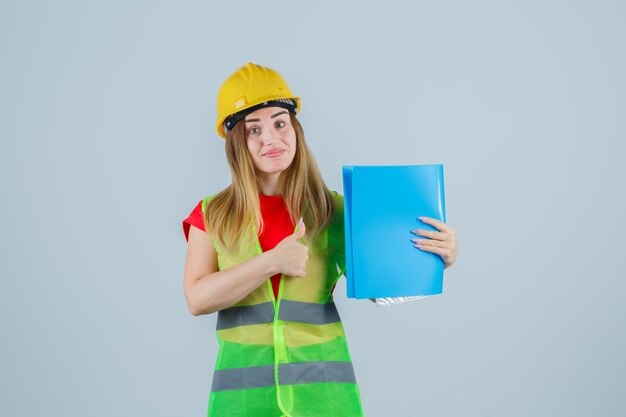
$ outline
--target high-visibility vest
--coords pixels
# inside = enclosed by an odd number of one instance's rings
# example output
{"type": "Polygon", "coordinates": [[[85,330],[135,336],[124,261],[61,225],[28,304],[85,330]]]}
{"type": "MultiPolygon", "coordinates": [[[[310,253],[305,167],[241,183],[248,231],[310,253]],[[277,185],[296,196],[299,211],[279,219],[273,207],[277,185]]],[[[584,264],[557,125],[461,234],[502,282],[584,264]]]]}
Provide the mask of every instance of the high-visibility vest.
{"type": "MultiPolygon", "coordinates": [[[[219,347],[208,407],[208,417],[263,417],[318,417],[322,416],[345,417],[363,416],[359,392],[343,327],[332,297],[332,288],[345,270],[345,255],[343,229],[343,197],[333,191],[336,213],[331,224],[323,230],[309,247],[309,256],[306,277],[281,276],[278,297],[274,299],[270,278],[236,304],[218,312],[216,331],[219,347]]],[[[221,253],[218,245],[214,242],[218,257],[218,269],[222,270],[244,262],[262,253],[255,226],[250,227],[236,255],[221,253]]],[[[203,198],[202,212],[214,196],[203,198]]]]}

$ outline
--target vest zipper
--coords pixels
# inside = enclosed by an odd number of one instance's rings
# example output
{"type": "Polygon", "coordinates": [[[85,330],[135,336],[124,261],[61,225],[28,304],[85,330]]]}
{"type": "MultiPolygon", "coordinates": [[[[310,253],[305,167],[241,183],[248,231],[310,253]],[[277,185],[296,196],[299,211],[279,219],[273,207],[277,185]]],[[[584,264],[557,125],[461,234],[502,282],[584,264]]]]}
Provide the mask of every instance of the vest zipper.
{"type": "MultiPolygon", "coordinates": [[[[293,417],[286,409],[281,400],[281,387],[279,383],[279,378],[278,371],[281,360],[286,361],[287,357],[284,335],[284,331],[282,325],[278,320],[280,309],[280,302],[282,297],[284,278],[284,274],[281,274],[279,285],[278,298],[275,298],[270,276],[266,281],[267,287],[274,306],[274,317],[272,326],[274,347],[274,374],[277,396],[277,400],[279,407],[286,417],[293,417]]],[[[258,236],[258,232],[255,225],[254,232],[255,242],[258,254],[262,254],[263,253],[258,236]]],[[[298,230],[298,225],[296,225],[292,233],[298,230]]]]}

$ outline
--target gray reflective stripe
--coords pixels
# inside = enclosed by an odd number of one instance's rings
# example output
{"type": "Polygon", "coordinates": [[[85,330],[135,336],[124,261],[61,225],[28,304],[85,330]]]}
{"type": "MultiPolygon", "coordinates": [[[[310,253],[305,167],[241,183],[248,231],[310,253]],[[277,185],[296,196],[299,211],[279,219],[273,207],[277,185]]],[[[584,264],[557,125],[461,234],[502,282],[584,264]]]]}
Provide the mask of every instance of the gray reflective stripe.
{"type": "MultiPolygon", "coordinates": [[[[280,306],[279,319],[285,321],[297,322],[309,324],[327,324],[341,322],[338,312],[334,303],[321,304],[295,301],[289,300],[281,300],[280,306]]],[[[273,323],[274,309],[272,301],[260,304],[247,306],[237,306],[218,311],[217,325],[215,329],[220,330],[248,325],[273,323]]]]}
{"type": "Polygon", "coordinates": [[[217,370],[214,373],[211,391],[214,392],[218,391],[233,390],[256,388],[275,385],[274,376],[274,365],[267,366],[263,366],[217,370]]]}
{"type": "Polygon", "coordinates": [[[274,309],[272,301],[260,304],[247,306],[240,306],[232,307],[219,311],[218,313],[216,329],[220,330],[249,325],[269,323],[273,323],[274,313],[274,309]]]}
{"type": "Polygon", "coordinates": [[[288,321],[312,324],[326,324],[339,322],[341,321],[336,307],[334,303],[320,304],[294,301],[290,300],[282,300],[280,304],[279,319],[284,321],[288,321]]]}
{"type": "MultiPolygon", "coordinates": [[[[319,361],[321,362],[307,362],[283,364],[279,364],[279,380],[281,385],[316,383],[328,382],[333,383],[356,383],[352,362],[319,361]]],[[[230,390],[247,389],[265,387],[274,385],[274,365],[252,367],[215,370],[211,392],[230,390]]]]}
{"type": "Polygon", "coordinates": [[[325,361],[321,362],[308,362],[284,364],[279,365],[279,379],[281,384],[298,384],[324,382],[356,383],[353,367],[351,362],[334,362],[325,361]]]}

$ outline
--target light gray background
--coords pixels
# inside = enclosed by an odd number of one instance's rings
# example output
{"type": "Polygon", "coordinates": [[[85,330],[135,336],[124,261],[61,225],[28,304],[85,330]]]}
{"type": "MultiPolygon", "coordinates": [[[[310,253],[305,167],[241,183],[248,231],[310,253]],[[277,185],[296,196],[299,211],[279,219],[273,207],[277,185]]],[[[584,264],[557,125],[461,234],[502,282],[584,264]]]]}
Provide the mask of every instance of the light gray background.
{"type": "Polygon", "coordinates": [[[314,2],[86,2],[2,1],[0,8],[0,97],[1,273],[0,416],[204,416],[216,352],[213,316],[192,317],[187,310],[181,285],[186,248],[180,224],[200,199],[225,187],[230,181],[221,139],[214,133],[216,92],[224,79],[248,60],[278,69],[302,100],[301,122],[330,189],[341,190],[342,164],[445,164],[448,223],[458,231],[459,255],[456,264],[445,273],[444,295],[384,309],[366,301],[346,300],[343,279],[335,294],[345,326],[367,416],[623,416],[626,412],[624,237],[626,222],[624,149],[626,104],[626,8],[621,1],[543,1],[314,2]]]}

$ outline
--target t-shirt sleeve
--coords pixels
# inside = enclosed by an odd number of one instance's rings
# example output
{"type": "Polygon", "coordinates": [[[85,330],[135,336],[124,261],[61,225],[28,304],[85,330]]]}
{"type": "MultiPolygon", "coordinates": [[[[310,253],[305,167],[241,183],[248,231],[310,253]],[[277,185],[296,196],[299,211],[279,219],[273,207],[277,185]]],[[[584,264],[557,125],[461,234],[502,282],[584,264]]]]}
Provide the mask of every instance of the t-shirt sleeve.
{"type": "Polygon", "coordinates": [[[206,231],[204,221],[204,215],[202,211],[202,201],[200,201],[187,218],[183,220],[182,224],[185,237],[186,241],[188,241],[189,232],[190,226],[194,226],[202,231],[206,231]]]}

